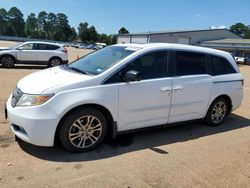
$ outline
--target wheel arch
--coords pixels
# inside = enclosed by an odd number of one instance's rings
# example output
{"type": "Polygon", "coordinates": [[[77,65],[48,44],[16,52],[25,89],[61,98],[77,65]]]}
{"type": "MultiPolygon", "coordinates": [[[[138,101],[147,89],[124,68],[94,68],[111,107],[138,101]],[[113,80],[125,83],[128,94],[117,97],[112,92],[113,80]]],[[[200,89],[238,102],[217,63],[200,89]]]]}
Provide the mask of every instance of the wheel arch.
{"type": "Polygon", "coordinates": [[[73,108],[66,112],[60,120],[58,124],[57,125],[54,137],[54,144],[60,142],[59,138],[59,134],[62,123],[68,115],[81,108],[93,108],[98,110],[103,113],[107,121],[108,126],[108,130],[107,135],[108,137],[112,137],[114,138],[117,134],[117,123],[115,122],[111,113],[107,108],[103,106],[98,104],[90,103],[91,104],[86,104],[77,106],[73,108]]]}
{"type": "Polygon", "coordinates": [[[57,58],[61,60],[59,61],[63,61],[61,57],[57,56],[53,56],[49,58],[49,63],[53,58],[57,58]]]}
{"type": "Polygon", "coordinates": [[[14,60],[16,64],[17,60],[15,56],[11,54],[1,54],[0,57],[0,62],[1,62],[3,57],[8,56],[12,57],[14,60]]]}
{"type": "Polygon", "coordinates": [[[230,96],[226,94],[222,94],[218,95],[215,99],[214,97],[213,101],[211,101],[211,102],[208,109],[206,110],[208,111],[215,100],[219,99],[220,98],[224,98],[227,102],[229,106],[228,114],[231,112],[232,108],[232,100],[230,96]]]}

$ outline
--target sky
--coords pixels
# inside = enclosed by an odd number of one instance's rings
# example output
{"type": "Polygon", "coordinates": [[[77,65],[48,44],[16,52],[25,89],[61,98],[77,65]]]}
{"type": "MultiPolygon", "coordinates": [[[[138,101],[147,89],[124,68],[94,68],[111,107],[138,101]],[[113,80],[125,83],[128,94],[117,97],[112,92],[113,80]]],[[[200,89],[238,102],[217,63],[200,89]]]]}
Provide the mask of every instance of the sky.
{"type": "Polygon", "coordinates": [[[0,0],[0,8],[4,8],[7,10],[14,6],[20,9],[24,15],[25,20],[31,12],[37,14],[43,10],[47,12],[60,13],[67,14],[70,25],[76,28],[80,22],[87,22],[91,25],[94,25],[99,33],[116,34],[121,27],[127,28],[131,33],[140,32],[178,30],[203,29],[207,29],[212,26],[215,27],[228,28],[233,24],[240,22],[250,26],[250,0],[169,0],[0,0]]]}

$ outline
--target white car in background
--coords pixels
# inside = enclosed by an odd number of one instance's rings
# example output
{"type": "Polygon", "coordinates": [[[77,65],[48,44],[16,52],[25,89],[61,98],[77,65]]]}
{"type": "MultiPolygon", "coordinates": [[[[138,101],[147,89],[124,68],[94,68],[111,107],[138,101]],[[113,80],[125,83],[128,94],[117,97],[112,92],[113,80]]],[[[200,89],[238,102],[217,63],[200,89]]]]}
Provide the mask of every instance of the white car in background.
{"type": "Polygon", "coordinates": [[[19,81],[16,88],[10,96],[7,102],[6,115],[10,121],[12,130],[16,136],[25,141],[40,146],[53,146],[56,138],[60,138],[62,145],[68,150],[75,152],[81,152],[90,150],[101,144],[106,136],[115,136],[124,132],[159,125],[164,125],[193,120],[204,120],[208,125],[216,126],[222,123],[229,113],[240,106],[243,98],[243,77],[234,59],[229,53],[217,50],[187,45],[171,44],[120,44],[106,47],[81,58],[73,63],[40,71],[27,76],[19,81]]]}
{"type": "Polygon", "coordinates": [[[234,56],[234,58],[237,64],[246,64],[247,59],[244,57],[240,57],[234,56]]]}
{"type": "Polygon", "coordinates": [[[16,64],[30,64],[43,65],[47,65],[50,67],[52,67],[68,63],[68,58],[67,49],[63,47],[63,45],[58,44],[54,43],[42,42],[34,41],[36,42],[25,42],[21,44],[14,47],[6,48],[0,48],[0,63],[3,67],[8,68],[12,68],[16,64]]]}

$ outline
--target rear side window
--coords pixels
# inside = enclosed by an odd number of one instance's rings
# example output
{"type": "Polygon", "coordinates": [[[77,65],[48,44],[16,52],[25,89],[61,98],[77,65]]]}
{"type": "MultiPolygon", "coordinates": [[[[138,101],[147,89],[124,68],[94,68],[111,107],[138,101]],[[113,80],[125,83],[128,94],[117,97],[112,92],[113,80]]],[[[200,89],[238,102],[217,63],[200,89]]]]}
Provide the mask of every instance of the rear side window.
{"type": "Polygon", "coordinates": [[[47,50],[47,44],[38,44],[38,49],[41,50],[47,50]]]}
{"type": "Polygon", "coordinates": [[[61,48],[59,46],[53,45],[47,45],[48,50],[55,50],[61,48]]]}
{"type": "Polygon", "coordinates": [[[215,56],[211,56],[211,66],[213,74],[214,75],[218,75],[229,74],[236,73],[236,71],[228,61],[224,58],[215,56]]]}
{"type": "Polygon", "coordinates": [[[47,44],[35,44],[35,49],[40,50],[57,50],[55,49],[61,48],[59,46],[47,44]]]}
{"type": "Polygon", "coordinates": [[[176,51],[176,75],[180,76],[187,75],[206,74],[207,74],[206,67],[206,56],[205,54],[190,52],[180,51],[176,51]]]}

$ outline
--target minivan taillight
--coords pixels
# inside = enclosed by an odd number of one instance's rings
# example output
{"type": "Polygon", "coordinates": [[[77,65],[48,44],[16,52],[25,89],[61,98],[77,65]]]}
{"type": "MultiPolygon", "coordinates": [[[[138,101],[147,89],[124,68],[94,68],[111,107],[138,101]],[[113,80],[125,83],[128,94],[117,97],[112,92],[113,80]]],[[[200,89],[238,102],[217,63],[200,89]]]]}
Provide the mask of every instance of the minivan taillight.
{"type": "Polygon", "coordinates": [[[61,51],[67,54],[67,49],[64,47],[61,51]]]}
{"type": "Polygon", "coordinates": [[[242,86],[243,88],[244,86],[244,80],[245,79],[241,80],[242,86]]]}

